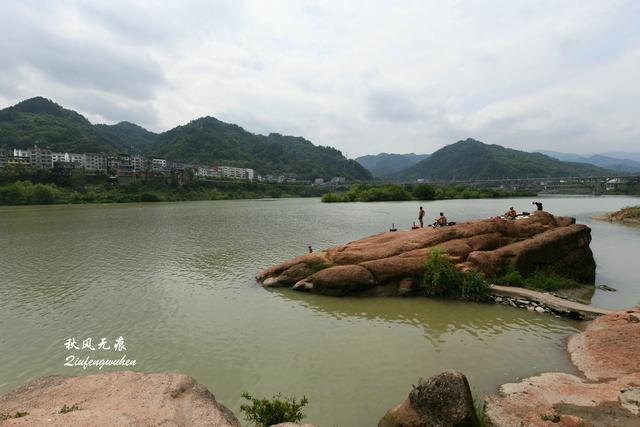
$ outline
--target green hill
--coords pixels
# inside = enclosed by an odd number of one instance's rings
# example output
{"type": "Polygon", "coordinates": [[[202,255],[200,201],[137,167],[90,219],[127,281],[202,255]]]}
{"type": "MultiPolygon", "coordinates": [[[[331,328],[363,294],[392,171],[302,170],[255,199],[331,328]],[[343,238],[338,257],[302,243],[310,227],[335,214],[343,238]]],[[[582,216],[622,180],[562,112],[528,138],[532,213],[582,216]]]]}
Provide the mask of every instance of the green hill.
{"type": "Polygon", "coordinates": [[[354,180],[366,180],[371,178],[370,173],[356,162],[345,158],[340,151],[330,147],[316,146],[304,138],[288,136],[272,133],[267,136],[250,133],[239,126],[223,122],[212,117],[204,117],[161,134],[151,150],[158,156],[190,163],[215,164],[225,164],[253,168],[262,173],[296,173],[299,177],[310,179],[320,177],[327,179],[336,176],[341,176],[354,180]]]}
{"type": "Polygon", "coordinates": [[[55,151],[76,152],[111,152],[117,150],[114,146],[104,139],[100,135],[89,121],[81,115],[74,111],[66,109],[42,97],[36,97],[21,102],[12,107],[0,110],[0,148],[27,148],[37,144],[55,151]]]}
{"type": "Polygon", "coordinates": [[[444,147],[433,153],[430,157],[395,175],[394,178],[410,180],[421,179],[436,181],[508,178],[533,178],[573,176],[608,175],[610,171],[593,165],[582,163],[564,162],[539,153],[530,153],[507,148],[497,145],[489,145],[473,139],[467,139],[444,147]]]}
{"type": "Polygon", "coordinates": [[[100,136],[111,145],[115,147],[120,151],[131,153],[141,153],[150,150],[157,139],[158,135],[145,129],[138,125],[124,121],[113,125],[100,124],[94,125],[94,128],[100,136]]]}
{"type": "Polygon", "coordinates": [[[0,111],[0,148],[28,148],[37,143],[41,147],[63,152],[117,152],[136,153],[194,164],[223,164],[255,168],[261,174],[295,173],[301,178],[310,179],[320,177],[327,179],[336,176],[342,176],[351,180],[366,180],[371,178],[371,174],[356,162],[345,158],[340,151],[330,147],[317,146],[304,138],[287,136],[273,133],[266,136],[251,133],[236,125],[223,122],[211,117],[204,117],[157,135],[133,123],[121,122],[115,125],[93,125],[79,113],[65,108],[45,98],[35,97],[0,111]]]}
{"type": "Polygon", "coordinates": [[[355,160],[372,173],[373,176],[380,177],[399,172],[408,168],[420,161],[430,156],[426,154],[421,155],[412,153],[404,154],[381,153],[376,155],[367,155],[356,158],[355,160]]]}

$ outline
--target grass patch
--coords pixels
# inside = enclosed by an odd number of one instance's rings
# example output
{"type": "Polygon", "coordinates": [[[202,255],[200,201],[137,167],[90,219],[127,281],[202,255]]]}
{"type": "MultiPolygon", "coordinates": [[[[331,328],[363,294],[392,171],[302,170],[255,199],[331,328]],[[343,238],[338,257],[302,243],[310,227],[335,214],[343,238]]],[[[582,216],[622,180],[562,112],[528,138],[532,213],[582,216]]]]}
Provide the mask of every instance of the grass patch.
{"type": "Polygon", "coordinates": [[[329,263],[319,262],[313,262],[308,264],[310,275],[314,274],[324,269],[332,267],[333,265],[329,263]]]}
{"type": "Polygon", "coordinates": [[[240,409],[245,415],[245,419],[250,422],[259,427],[268,427],[277,424],[287,422],[298,422],[305,418],[302,408],[308,404],[308,399],[304,397],[299,401],[293,398],[282,397],[280,393],[272,397],[272,399],[257,399],[245,392],[241,396],[251,403],[248,405],[241,405],[240,409]]]}
{"type": "Polygon", "coordinates": [[[76,403],[75,403],[71,406],[67,406],[65,403],[63,406],[59,411],[60,414],[63,414],[71,412],[80,409],[79,405],[76,403]]]}
{"type": "Polygon", "coordinates": [[[547,291],[556,291],[562,289],[570,289],[582,286],[580,283],[573,279],[565,277],[550,269],[546,268],[538,269],[532,274],[528,276],[524,276],[512,266],[508,265],[501,274],[491,278],[492,282],[498,285],[507,286],[515,286],[522,287],[534,290],[547,291]]]}
{"type": "Polygon", "coordinates": [[[478,427],[488,427],[491,425],[488,416],[486,412],[486,405],[484,401],[480,396],[476,394],[473,398],[473,402],[475,414],[478,421],[478,427]]]}
{"type": "Polygon", "coordinates": [[[422,282],[421,287],[424,294],[429,297],[452,298],[474,301],[487,301],[489,294],[489,284],[484,275],[476,270],[472,269],[463,272],[457,269],[443,250],[435,249],[428,254],[425,264],[425,271],[422,282]]]}
{"type": "Polygon", "coordinates": [[[0,421],[2,421],[10,419],[21,418],[26,416],[30,414],[28,412],[16,411],[16,414],[0,413],[0,421]]]}

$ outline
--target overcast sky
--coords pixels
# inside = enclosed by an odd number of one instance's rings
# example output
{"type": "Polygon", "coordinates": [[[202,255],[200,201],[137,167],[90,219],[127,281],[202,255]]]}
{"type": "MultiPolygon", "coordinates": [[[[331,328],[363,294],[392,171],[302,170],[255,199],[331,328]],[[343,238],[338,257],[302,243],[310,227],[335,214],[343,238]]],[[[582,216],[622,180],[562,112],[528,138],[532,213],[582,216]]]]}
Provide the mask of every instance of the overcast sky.
{"type": "Polygon", "coordinates": [[[615,150],[640,151],[640,1],[591,0],[413,1],[237,1],[14,1],[0,0],[0,108],[39,94],[83,114],[95,123],[135,122],[153,131],[163,131],[207,114],[257,133],[277,132],[303,136],[317,144],[334,146],[352,157],[381,151],[430,153],[445,145],[468,137],[529,151],[540,149],[584,153],[615,150]]]}

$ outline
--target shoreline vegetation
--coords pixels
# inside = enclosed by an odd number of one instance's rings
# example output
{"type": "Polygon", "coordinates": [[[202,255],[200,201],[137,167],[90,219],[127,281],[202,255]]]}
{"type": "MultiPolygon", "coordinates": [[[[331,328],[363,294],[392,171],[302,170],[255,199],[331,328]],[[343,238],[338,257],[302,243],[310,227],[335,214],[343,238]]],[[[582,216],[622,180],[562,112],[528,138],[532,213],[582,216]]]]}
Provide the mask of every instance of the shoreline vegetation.
{"type": "Polygon", "coordinates": [[[348,190],[344,192],[334,192],[323,194],[321,201],[327,203],[394,201],[426,201],[435,200],[458,199],[498,198],[521,197],[535,197],[538,193],[527,191],[510,191],[493,188],[474,188],[463,186],[436,186],[429,184],[420,183],[411,185],[388,184],[379,185],[363,184],[355,184],[348,190]]]}
{"type": "Polygon", "coordinates": [[[251,199],[301,197],[322,197],[322,202],[344,202],[430,200],[484,198],[500,198],[536,195],[530,192],[513,192],[500,189],[478,189],[461,186],[436,186],[421,183],[408,185],[355,183],[347,191],[328,193],[329,189],[304,183],[266,183],[254,181],[214,179],[202,179],[190,173],[183,181],[173,177],[151,176],[134,181],[112,182],[107,175],[86,175],[79,171],[50,171],[27,168],[0,168],[0,205],[80,204],[89,203],[121,203],[251,199]]]}
{"type": "Polygon", "coordinates": [[[594,219],[612,222],[618,222],[635,225],[640,225],[640,205],[636,206],[626,207],[615,212],[610,213],[594,217],[594,219]]]}
{"type": "Polygon", "coordinates": [[[307,185],[295,184],[269,184],[253,182],[206,181],[194,180],[182,186],[155,182],[136,182],[125,185],[115,185],[91,183],[82,183],[77,185],[67,186],[54,183],[34,183],[29,180],[22,180],[0,185],[0,205],[72,204],[95,203],[173,202],[178,201],[224,200],[297,197],[320,197],[324,191],[307,185]]]}

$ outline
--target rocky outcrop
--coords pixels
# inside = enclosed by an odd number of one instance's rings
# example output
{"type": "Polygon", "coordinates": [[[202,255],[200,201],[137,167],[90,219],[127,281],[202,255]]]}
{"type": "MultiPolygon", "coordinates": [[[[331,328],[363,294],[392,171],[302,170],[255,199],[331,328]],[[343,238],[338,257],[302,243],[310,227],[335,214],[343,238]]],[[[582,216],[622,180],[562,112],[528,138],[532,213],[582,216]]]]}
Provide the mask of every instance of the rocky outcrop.
{"type": "Polygon", "coordinates": [[[572,361],[582,375],[578,376],[564,373],[547,373],[525,379],[520,382],[501,386],[499,395],[491,396],[486,399],[488,417],[495,426],[525,425],[530,426],[591,425],[640,426],[640,307],[604,315],[589,324],[586,330],[570,338],[568,344],[568,350],[572,361]]]}
{"type": "Polygon", "coordinates": [[[591,238],[588,226],[576,224],[574,219],[569,217],[556,217],[541,210],[525,219],[508,221],[497,218],[468,222],[449,227],[421,229],[382,233],[319,252],[303,255],[264,270],[257,275],[257,280],[265,287],[291,287],[296,290],[307,291],[330,295],[413,295],[417,293],[419,280],[413,280],[423,275],[426,257],[430,251],[436,248],[446,251],[450,259],[461,269],[475,268],[489,275],[498,273],[509,265],[526,275],[539,268],[552,266],[554,270],[583,283],[593,284],[595,276],[595,262],[589,246],[591,238]]]}
{"type": "Polygon", "coordinates": [[[594,219],[607,221],[614,222],[619,222],[628,224],[633,225],[640,225],[640,206],[634,206],[632,207],[627,207],[615,212],[610,213],[594,217],[594,219]]]}
{"type": "Polygon", "coordinates": [[[422,381],[418,386],[414,387],[407,398],[401,403],[388,411],[378,423],[378,427],[473,427],[479,424],[475,413],[472,396],[467,379],[462,373],[455,371],[445,371],[439,374],[422,381]]]}
{"type": "Polygon", "coordinates": [[[214,396],[206,388],[187,375],[180,374],[131,372],[127,371],[77,377],[55,376],[42,377],[0,397],[0,408],[4,414],[28,413],[21,418],[9,418],[2,422],[2,426],[69,426],[73,425],[100,426],[194,426],[239,427],[240,423],[229,409],[217,402],[214,396]],[[60,413],[65,404],[70,412],[60,413]]]}

